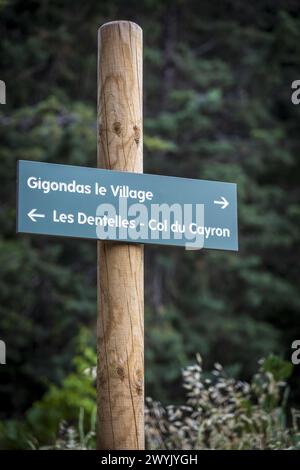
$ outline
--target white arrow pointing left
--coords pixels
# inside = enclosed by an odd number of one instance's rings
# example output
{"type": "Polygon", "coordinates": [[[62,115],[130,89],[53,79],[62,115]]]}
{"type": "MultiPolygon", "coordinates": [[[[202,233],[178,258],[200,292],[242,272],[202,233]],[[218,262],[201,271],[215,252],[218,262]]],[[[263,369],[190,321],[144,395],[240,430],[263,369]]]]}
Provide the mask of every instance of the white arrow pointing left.
{"type": "Polygon", "coordinates": [[[27,214],[30,219],[34,222],[36,222],[36,218],[45,218],[45,215],[43,214],[37,214],[36,211],[38,209],[33,209],[27,214]]]}

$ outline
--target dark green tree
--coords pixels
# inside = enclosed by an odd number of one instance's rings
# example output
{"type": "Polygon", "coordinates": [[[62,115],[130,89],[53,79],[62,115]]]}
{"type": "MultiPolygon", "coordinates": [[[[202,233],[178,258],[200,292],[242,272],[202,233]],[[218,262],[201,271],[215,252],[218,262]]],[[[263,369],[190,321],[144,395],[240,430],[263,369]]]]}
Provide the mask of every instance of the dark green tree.
{"type": "Polygon", "coordinates": [[[296,1],[264,1],[248,3],[236,0],[213,2],[144,0],[140,2],[114,0],[101,2],[12,0],[0,3],[1,15],[0,72],[7,85],[7,105],[0,107],[0,193],[1,197],[0,276],[0,335],[7,343],[7,366],[1,369],[1,406],[3,415],[20,414],[46,391],[49,381],[60,382],[71,367],[75,341],[81,326],[86,325],[94,332],[96,317],[96,246],[91,241],[15,235],[15,216],[16,160],[22,159],[96,166],[96,80],[97,28],[104,22],[116,19],[130,19],[141,25],[144,33],[145,172],[236,182],[238,186],[240,251],[236,253],[211,251],[187,252],[176,248],[146,247],[146,367],[147,393],[159,399],[179,399],[177,386],[181,368],[199,351],[205,358],[209,368],[216,359],[246,379],[253,372],[258,358],[273,352],[289,357],[291,340],[299,336],[299,228],[300,216],[299,195],[299,136],[300,108],[291,104],[291,82],[300,76],[300,9],[296,1]]]}

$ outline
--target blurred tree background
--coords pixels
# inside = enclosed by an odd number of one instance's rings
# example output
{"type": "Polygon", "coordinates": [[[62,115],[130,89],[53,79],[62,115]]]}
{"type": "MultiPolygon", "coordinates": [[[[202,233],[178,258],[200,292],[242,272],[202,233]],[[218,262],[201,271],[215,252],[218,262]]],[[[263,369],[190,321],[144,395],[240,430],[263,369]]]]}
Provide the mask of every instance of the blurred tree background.
{"type": "MultiPolygon", "coordinates": [[[[300,141],[299,136],[300,108],[291,104],[291,82],[300,78],[300,7],[298,1],[262,0],[248,3],[241,0],[207,1],[159,0],[121,1],[0,0],[0,77],[7,85],[7,104],[0,107],[0,299],[0,337],[7,343],[7,365],[0,370],[0,419],[22,419],[35,402],[52,395],[51,389],[67,381],[74,367],[73,358],[84,327],[87,348],[95,349],[96,295],[96,244],[90,241],[15,234],[16,202],[16,161],[22,159],[96,167],[96,130],[97,28],[106,21],[127,19],[137,22],[144,30],[144,152],[145,172],[177,176],[234,182],[238,184],[240,252],[236,253],[213,251],[187,252],[178,248],[146,247],[146,339],[146,394],[162,401],[181,399],[180,372],[199,351],[210,368],[215,361],[221,361],[232,375],[247,379],[252,375],[260,358],[272,352],[289,359],[291,342],[300,336],[299,254],[300,218],[300,141]]],[[[294,404],[300,403],[297,367],[291,380],[294,404]]]]}

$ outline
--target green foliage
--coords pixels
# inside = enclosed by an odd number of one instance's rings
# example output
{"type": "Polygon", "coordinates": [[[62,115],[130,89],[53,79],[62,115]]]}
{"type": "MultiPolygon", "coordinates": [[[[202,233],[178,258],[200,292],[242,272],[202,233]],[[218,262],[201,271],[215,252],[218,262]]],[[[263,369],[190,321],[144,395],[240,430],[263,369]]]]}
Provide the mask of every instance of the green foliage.
{"type": "Polygon", "coordinates": [[[145,148],[151,152],[152,151],[174,151],[176,150],[176,146],[173,142],[167,141],[164,140],[158,137],[151,137],[146,135],[145,137],[144,135],[144,142],[145,148]]]}
{"type": "MultiPolygon", "coordinates": [[[[206,358],[210,368],[219,359],[230,372],[250,381],[259,358],[274,353],[289,357],[291,341],[300,336],[299,257],[300,194],[299,131],[300,107],[290,104],[291,82],[300,76],[300,8],[292,1],[279,1],[271,5],[268,0],[241,3],[234,0],[221,2],[173,1],[144,0],[138,3],[130,0],[51,2],[13,0],[1,3],[1,41],[0,45],[1,77],[7,83],[7,104],[0,107],[0,224],[0,335],[7,343],[7,365],[1,369],[0,402],[1,419],[29,416],[33,402],[42,401],[31,416],[33,421],[60,397],[59,386],[68,376],[67,386],[74,405],[79,403],[71,393],[77,388],[70,373],[78,332],[83,325],[94,331],[96,316],[96,248],[94,242],[15,234],[16,160],[21,159],[70,164],[96,166],[96,30],[105,21],[128,18],[141,25],[144,32],[145,172],[234,182],[238,184],[240,250],[238,254],[208,251],[191,252],[170,248],[146,247],[146,382],[148,394],[158,399],[180,401],[179,368],[187,364],[199,350],[206,358]]],[[[293,374],[293,400],[299,402],[299,376],[293,374]]],[[[15,442],[23,437],[13,423],[6,428],[15,442]]]]}
{"type": "Polygon", "coordinates": [[[151,321],[150,313],[146,312],[146,328],[148,331],[146,339],[145,349],[147,378],[147,390],[154,390],[156,394],[162,401],[166,400],[170,397],[175,401],[179,399],[177,386],[174,386],[174,391],[169,391],[167,386],[171,383],[176,384],[180,381],[180,370],[187,362],[186,346],[183,342],[183,335],[174,327],[172,319],[177,313],[173,311],[162,311],[159,315],[158,325],[152,323],[148,330],[148,325],[151,321]]]}
{"type": "MultiPolygon", "coordinates": [[[[146,426],[146,434],[148,447],[152,449],[181,449],[185,450],[206,449],[238,450],[269,449],[300,449],[300,430],[296,423],[290,428],[287,423],[289,412],[286,401],[288,390],[286,383],[282,382],[282,378],[288,378],[292,371],[289,363],[275,356],[270,356],[262,361],[259,370],[255,375],[251,383],[233,379],[226,374],[220,364],[215,364],[210,374],[203,373],[201,356],[198,356],[196,365],[186,367],[183,371],[183,387],[187,395],[186,404],[179,406],[170,405],[165,408],[158,402],[147,399],[146,426]]],[[[294,409],[291,414],[296,414],[294,409]]]]}
{"type": "Polygon", "coordinates": [[[77,428],[71,426],[64,422],[60,423],[59,432],[54,445],[49,445],[39,446],[34,437],[29,443],[31,450],[95,450],[96,424],[96,413],[91,414],[91,419],[90,428],[87,432],[85,429],[84,421],[84,410],[81,408],[80,410],[77,428]]]}
{"type": "Polygon", "coordinates": [[[271,355],[265,359],[262,363],[261,368],[265,373],[271,373],[277,383],[278,382],[286,380],[290,377],[293,369],[292,363],[283,360],[277,356],[271,355]]]}
{"type": "MultiPolygon", "coordinates": [[[[231,449],[236,450],[259,449],[300,449],[300,430],[297,423],[298,411],[288,409],[287,402],[289,389],[284,379],[288,379],[292,372],[291,364],[272,354],[260,362],[260,367],[250,383],[231,378],[217,362],[210,373],[203,372],[201,356],[197,354],[197,364],[183,368],[183,387],[187,397],[183,405],[169,405],[165,407],[148,397],[146,409],[146,435],[147,449],[181,449],[185,450],[206,449],[231,449]],[[292,425],[287,424],[289,417],[293,418],[292,425]]],[[[28,437],[27,447],[34,449],[84,450],[95,448],[95,417],[93,404],[86,409],[80,408],[78,424],[75,428],[74,413],[78,408],[76,399],[72,414],[69,413],[69,405],[65,407],[65,397],[78,395],[79,402],[84,403],[82,394],[76,386],[76,392],[70,391],[68,379],[56,393],[61,399],[49,399],[53,393],[48,393],[42,401],[34,407],[41,409],[45,404],[45,412],[55,409],[60,409],[60,426],[56,423],[57,434],[55,439],[50,435],[47,420],[39,421],[43,428],[31,427],[37,434],[28,437]],[[41,431],[49,435],[41,446],[41,431]],[[86,412],[91,420],[90,425],[85,419],[86,412]]],[[[81,375],[78,371],[77,380],[83,378],[82,367],[93,367],[95,358],[89,349],[85,349],[82,356],[78,356],[75,361],[81,365],[81,375]]],[[[85,388],[90,388],[91,382],[85,388]]]]}
{"type": "Polygon", "coordinates": [[[95,324],[95,291],[89,286],[95,283],[96,267],[88,268],[96,254],[96,248],[88,243],[72,240],[56,240],[45,237],[15,236],[15,219],[16,215],[15,202],[16,167],[17,159],[29,158],[33,160],[67,162],[63,155],[69,155],[69,162],[80,164],[86,163],[86,153],[91,154],[94,149],[94,113],[87,107],[76,103],[68,110],[54,97],[53,96],[33,107],[26,107],[11,113],[9,118],[0,128],[1,141],[0,154],[1,166],[6,170],[0,177],[1,182],[0,191],[2,203],[0,218],[2,228],[0,240],[0,293],[1,297],[0,316],[0,331],[8,346],[8,366],[1,371],[3,378],[1,389],[1,408],[4,412],[13,409],[17,414],[25,410],[34,400],[38,399],[46,388],[49,381],[60,382],[68,370],[71,359],[74,355],[75,339],[79,330],[82,325],[95,324]]]}
{"type": "Polygon", "coordinates": [[[96,363],[96,354],[93,347],[89,346],[90,334],[83,330],[80,335],[77,347],[78,352],[73,361],[74,370],[64,378],[61,385],[49,384],[47,391],[41,399],[33,404],[25,414],[25,419],[21,421],[13,420],[1,421],[0,426],[0,448],[26,448],[30,445],[39,447],[44,444],[50,444],[54,442],[59,430],[71,438],[73,432],[68,432],[64,429],[63,422],[67,421],[69,427],[76,423],[80,412],[79,429],[80,445],[94,442],[94,435],[96,404],[96,391],[93,377],[90,371],[96,363]]]}

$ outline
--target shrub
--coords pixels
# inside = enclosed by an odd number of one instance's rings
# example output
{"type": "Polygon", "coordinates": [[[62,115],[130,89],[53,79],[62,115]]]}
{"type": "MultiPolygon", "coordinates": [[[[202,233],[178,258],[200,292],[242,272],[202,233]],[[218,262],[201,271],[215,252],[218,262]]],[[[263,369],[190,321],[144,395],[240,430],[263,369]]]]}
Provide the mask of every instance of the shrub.
{"type": "Polygon", "coordinates": [[[254,376],[251,383],[244,382],[228,377],[220,364],[215,364],[213,371],[209,374],[203,373],[201,356],[197,355],[197,364],[188,367],[183,370],[183,386],[186,392],[187,400],[183,406],[164,406],[160,403],[147,398],[146,417],[146,429],[147,447],[153,449],[231,449],[235,450],[252,449],[300,449],[300,433],[297,424],[297,411],[291,410],[292,424],[289,428],[287,422],[286,402],[288,395],[288,387],[284,381],[288,378],[292,370],[292,365],[272,355],[261,361],[258,373],[254,376]]]}
{"type": "Polygon", "coordinates": [[[96,354],[94,348],[88,345],[90,336],[87,330],[82,330],[79,336],[77,348],[78,352],[73,361],[73,372],[67,375],[60,385],[51,384],[44,396],[27,411],[23,420],[7,420],[0,423],[0,449],[22,449],[32,447],[40,448],[45,445],[52,445],[56,446],[63,441],[69,446],[72,440],[72,428],[77,425],[79,414],[79,438],[74,436],[74,442],[79,440],[79,445],[94,445],[93,435],[96,406],[96,393],[93,375],[89,371],[96,362],[96,354]]]}
{"type": "MultiPolygon", "coordinates": [[[[229,377],[220,364],[215,364],[213,370],[209,373],[203,371],[201,358],[198,354],[196,363],[182,370],[183,385],[186,395],[186,403],[180,406],[165,406],[149,397],[146,401],[146,445],[147,449],[188,450],[213,449],[237,450],[254,449],[300,449],[300,431],[297,423],[300,413],[287,407],[289,389],[286,382],[292,371],[292,364],[272,355],[259,362],[259,369],[250,383],[229,377]]],[[[75,359],[76,370],[64,380],[61,387],[52,386],[41,401],[35,404],[29,412],[25,423],[8,422],[0,425],[0,429],[4,430],[7,440],[20,446],[35,449],[83,450],[95,448],[96,417],[95,410],[96,395],[95,388],[95,354],[92,349],[85,348],[80,356],[75,359]]]]}

